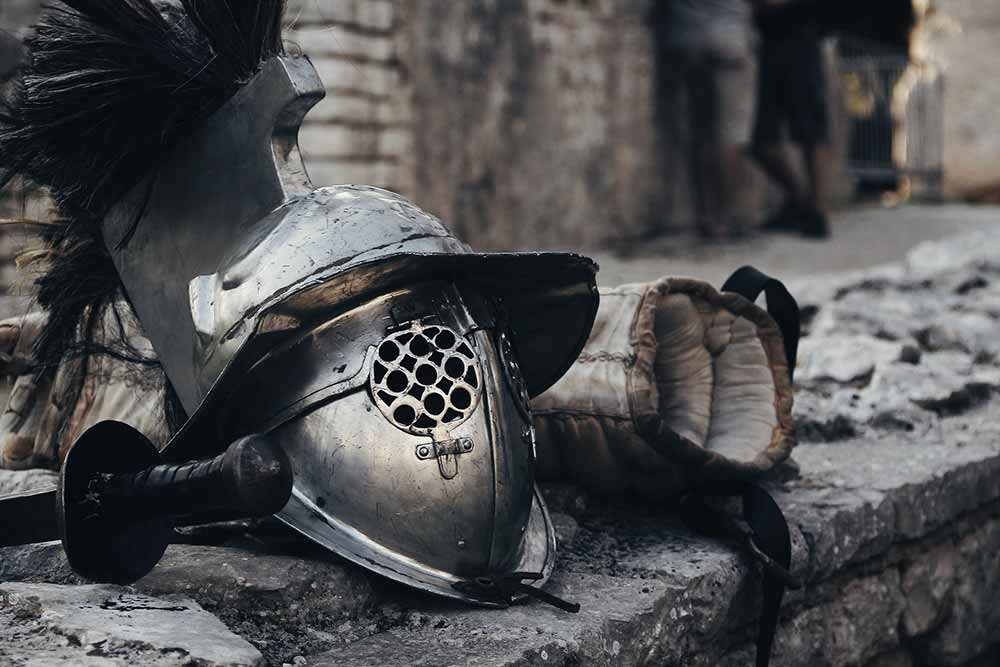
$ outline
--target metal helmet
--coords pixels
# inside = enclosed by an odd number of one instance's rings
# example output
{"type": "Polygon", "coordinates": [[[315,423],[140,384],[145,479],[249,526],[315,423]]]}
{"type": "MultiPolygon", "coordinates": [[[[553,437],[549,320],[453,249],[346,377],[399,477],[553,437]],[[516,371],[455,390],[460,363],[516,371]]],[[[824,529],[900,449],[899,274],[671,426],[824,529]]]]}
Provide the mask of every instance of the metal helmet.
{"type": "Polygon", "coordinates": [[[587,339],[597,308],[593,261],[570,253],[475,254],[434,218],[394,193],[362,185],[313,189],[299,154],[296,135],[304,115],[323,95],[323,86],[307,58],[275,57],[265,63],[260,73],[112,209],[103,222],[103,236],[131,300],[173,386],[191,418],[163,453],[173,461],[206,456],[204,442],[223,443],[252,432],[270,432],[285,448],[296,472],[293,497],[277,517],[314,541],[367,568],[417,588],[484,604],[507,604],[510,590],[496,582],[529,574],[543,582],[551,571],[555,549],[553,527],[534,482],[534,439],[528,399],[552,385],[572,363],[587,339]]]}

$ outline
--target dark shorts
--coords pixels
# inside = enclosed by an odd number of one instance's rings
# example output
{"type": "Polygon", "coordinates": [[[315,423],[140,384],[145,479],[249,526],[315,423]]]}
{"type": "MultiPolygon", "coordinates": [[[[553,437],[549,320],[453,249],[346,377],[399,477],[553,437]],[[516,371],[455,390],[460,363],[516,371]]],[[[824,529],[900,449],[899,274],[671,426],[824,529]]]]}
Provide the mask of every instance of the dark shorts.
{"type": "Polygon", "coordinates": [[[813,145],[829,143],[829,127],[826,71],[821,42],[818,36],[806,33],[798,36],[764,40],[761,46],[759,61],[757,109],[752,143],[758,147],[778,144],[782,141],[785,126],[793,142],[803,145],[813,145]]]}

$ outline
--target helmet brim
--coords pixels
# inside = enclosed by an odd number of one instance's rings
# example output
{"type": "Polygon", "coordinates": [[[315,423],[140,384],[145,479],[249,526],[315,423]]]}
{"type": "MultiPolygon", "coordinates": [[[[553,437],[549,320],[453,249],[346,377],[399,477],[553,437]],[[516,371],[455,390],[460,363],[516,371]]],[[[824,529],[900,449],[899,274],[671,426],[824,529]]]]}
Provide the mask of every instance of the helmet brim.
{"type": "Polygon", "coordinates": [[[554,384],[568,369],[579,354],[589,336],[597,311],[599,299],[595,278],[598,267],[592,259],[571,253],[537,252],[533,253],[470,253],[466,254],[406,253],[384,256],[375,261],[359,263],[326,279],[321,275],[309,280],[311,284],[271,307],[272,312],[307,320],[306,310],[326,314],[326,305],[353,303],[370,296],[418,281],[445,279],[476,287],[502,304],[514,337],[520,364],[530,397],[537,396],[554,384]]]}
{"type": "Polygon", "coordinates": [[[247,370],[280,341],[358,303],[418,281],[447,279],[475,287],[499,301],[507,314],[529,396],[537,396],[555,383],[572,365],[589,337],[600,301],[595,278],[598,267],[592,259],[571,253],[409,253],[389,254],[347,267],[330,267],[299,283],[295,289],[275,296],[253,313],[251,331],[180,432],[168,444],[162,453],[168,461],[184,461],[220,453],[231,439],[245,434],[228,432],[218,415],[247,370]]]}
{"type": "MultiPolygon", "coordinates": [[[[432,568],[367,538],[364,534],[318,507],[302,494],[293,492],[293,496],[277,518],[315,543],[368,570],[420,590],[485,606],[507,606],[493,597],[476,595],[476,586],[463,586],[468,580],[451,573],[432,568]]],[[[537,587],[544,586],[553,571],[556,551],[555,532],[549,513],[539,490],[535,485],[533,492],[532,506],[522,542],[518,561],[509,572],[483,572],[483,578],[502,577],[516,573],[531,573],[541,575],[540,579],[530,582],[537,587]]]]}

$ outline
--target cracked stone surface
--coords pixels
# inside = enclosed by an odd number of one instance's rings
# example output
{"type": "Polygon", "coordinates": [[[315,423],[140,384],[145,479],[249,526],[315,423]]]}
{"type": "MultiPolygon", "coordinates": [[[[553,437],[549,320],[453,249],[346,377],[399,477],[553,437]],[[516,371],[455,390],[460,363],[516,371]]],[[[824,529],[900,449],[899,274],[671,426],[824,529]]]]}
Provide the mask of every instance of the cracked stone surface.
{"type": "MultiPolygon", "coordinates": [[[[904,264],[792,285],[809,319],[800,357],[795,413],[801,441],[794,455],[798,472],[772,487],[791,524],[794,572],[807,582],[805,589],[786,595],[772,663],[775,667],[810,666],[912,667],[942,665],[977,667],[996,664],[1000,639],[1000,479],[1000,344],[996,335],[1000,311],[1000,238],[982,234],[917,247],[904,264]]],[[[129,590],[139,595],[188,597],[256,647],[273,665],[481,665],[485,666],[588,665],[744,666],[752,663],[760,578],[750,563],[729,546],[688,533],[668,508],[591,497],[569,484],[544,488],[560,538],[560,554],[549,591],[583,605],[576,616],[533,602],[502,611],[479,609],[415,593],[310,548],[271,525],[235,525],[192,531],[170,549],[160,567],[129,590]]],[[[78,583],[56,543],[0,550],[0,581],[78,583]]]]}
{"type": "Polygon", "coordinates": [[[57,663],[95,666],[137,664],[159,666],[253,667],[265,664],[263,656],[253,646],[227,629],[225,625],[191,600],[182,597],[156,598],[139,594],[120,587],[92,585],[68,586],[48,584],[0,583],[0,663],[7,665],[48,665],[57,663]]]}
{"type": "Polygon", "coordinates": [[[27,493],[55,486],[58,482],[58,474],[47,470],[36,470],[20,471],[0,470],[0,497],[7,495],[27,493]]]}

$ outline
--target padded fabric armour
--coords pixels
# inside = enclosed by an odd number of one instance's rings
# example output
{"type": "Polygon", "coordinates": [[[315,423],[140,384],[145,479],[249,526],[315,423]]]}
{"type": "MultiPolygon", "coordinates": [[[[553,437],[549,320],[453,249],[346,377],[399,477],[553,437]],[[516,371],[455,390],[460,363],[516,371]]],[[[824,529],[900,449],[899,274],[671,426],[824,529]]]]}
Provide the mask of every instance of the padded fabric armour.
{"type": "Polygon", "coordinates": [[[540,479],[569,479],[601,494],[637,493],[648,499],[663,499],[708,481],[757,478],[788,457],[795,443],[791,413],[793,392],[779,327],[767,312],[737,294],[723,293],[700,281],[675,278],[602,290],[600,310],[588,343],[570,371],[555,386],[532,402],[537,434],[540,479]]]}

